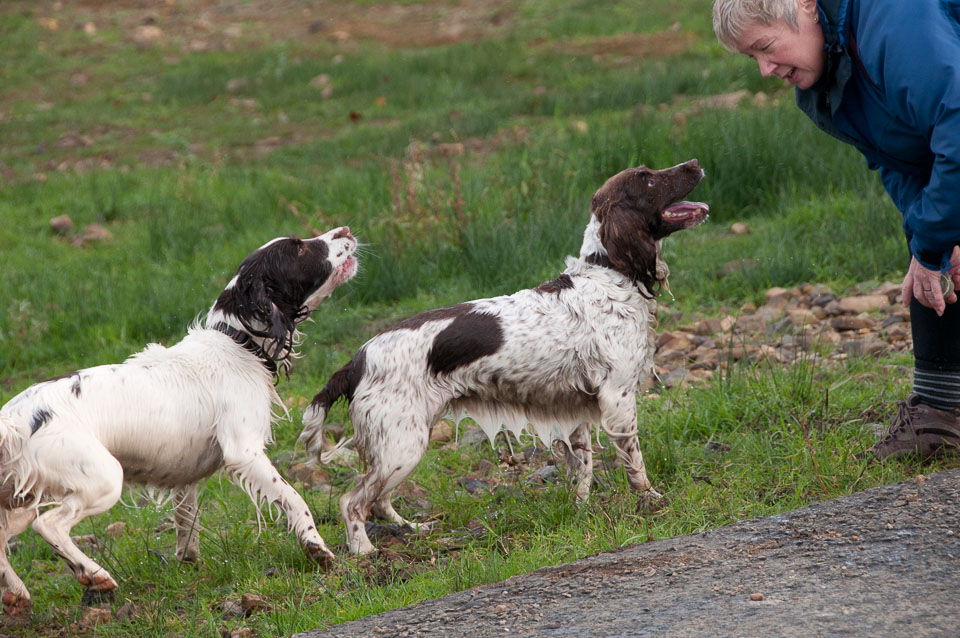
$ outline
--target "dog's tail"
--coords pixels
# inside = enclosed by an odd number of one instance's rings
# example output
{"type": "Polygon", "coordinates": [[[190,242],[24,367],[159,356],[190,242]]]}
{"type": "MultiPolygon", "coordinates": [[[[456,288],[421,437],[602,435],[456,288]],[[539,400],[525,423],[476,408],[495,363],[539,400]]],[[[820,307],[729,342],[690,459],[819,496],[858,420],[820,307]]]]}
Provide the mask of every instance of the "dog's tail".
{"type": "Polygon", "coordinates": [[[309,455],[316,457],[322,463],[328,463],[339,449],[349,444],[352,439],[344,440],[331,450],[324,451],[323,423],[332,405],[342,397],[346,397],[348,401],[352,401],[356,389],[362,379],[365,365],[365,353],[362,348],[348,363],[332,375],[322,390],[316,395],[304,413],[303,420],[303,429],[297,441],[305,446],[309,455]]]}

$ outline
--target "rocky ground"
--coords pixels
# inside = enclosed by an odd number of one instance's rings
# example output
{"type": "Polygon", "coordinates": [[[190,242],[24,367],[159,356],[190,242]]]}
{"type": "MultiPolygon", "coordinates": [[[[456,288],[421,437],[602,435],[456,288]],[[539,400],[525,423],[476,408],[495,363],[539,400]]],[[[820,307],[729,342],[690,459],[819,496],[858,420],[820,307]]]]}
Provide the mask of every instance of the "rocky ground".
{"type": "Polygon", "coordinates": [[[766,291],[764,305],[757,307],[752,301],[720,318],[695,319],[676,329],[659,332],[656,359],[660,382],[667,387],[711,379],[717,368],[725,362],[745,358],[787,364],[809,358],[839,361],[850,356],[908,352],[912,349],[909,312],[900,302],[900,283],[864,282],[849,296],[838,296],[826,286],[807,284],[789,289],[777,287],[766,291]]]}
{"type": "Polygon", "coordinates": [[[426,636],[588,636],[729,637],[756,636],[807,637],[875,636],[954,637],[960,634],[960,608],[954,594],[960,583],[960,543],[960,468],[877,488],[771,517],[745,521],[711,531],[638,545],[460,592],[436,600],[335,626],[331,630],[300,633],[299,638],[426,636]]]}

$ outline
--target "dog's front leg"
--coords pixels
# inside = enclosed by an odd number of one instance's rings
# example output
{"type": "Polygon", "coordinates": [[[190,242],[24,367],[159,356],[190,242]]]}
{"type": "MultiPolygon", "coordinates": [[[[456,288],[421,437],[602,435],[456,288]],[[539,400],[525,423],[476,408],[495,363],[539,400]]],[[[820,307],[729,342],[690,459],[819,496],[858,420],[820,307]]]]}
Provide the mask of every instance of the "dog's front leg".
{"type": "Polygon", "coordinates": [[[194,484],[175,489],[173,493],[174,511],[174,517],[177,533],[177,542],[176,555],[179,560],[192,563],[197,561],[199,554],[199,535],[200,529],[197,498],[198,494],[198,484],[194,484]]]}
{"type": "Polygon", "coordinates": [[[661,495],[654,489],[647,476],[639,445],[637,424],[635,384],[618,388],[602,387],[598,395],[601,414],[602,427],[615,446],[618,458],[624,466],[631,488],[639,493],[644,500],[660,499],[661,495]]]}
{"type": "Polygon", "coordinates": [[[327,547],[318,532],[312,513],[304,500],[296,490],[288,484],[270,462],[263,451],[254,454],[252,458],[232,459],[225,459],[225,470],[244,487],[255,501],[259,497],[280,508],[286,516],[289,529],[294,532],[308,556],[326,569],[332,567],[335,556],[327,547]]]}

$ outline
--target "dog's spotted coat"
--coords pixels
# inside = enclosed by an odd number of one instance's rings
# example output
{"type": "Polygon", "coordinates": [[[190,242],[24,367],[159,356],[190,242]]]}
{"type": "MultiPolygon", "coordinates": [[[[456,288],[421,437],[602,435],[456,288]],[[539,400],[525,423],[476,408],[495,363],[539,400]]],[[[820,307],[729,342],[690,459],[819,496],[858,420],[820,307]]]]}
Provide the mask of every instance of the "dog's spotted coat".
{"type": "Polygon", "coordinates": [[[447,414],[472,416],[491,438],[502,428],[517,434],[526,428],[548,444],[561,440],[577,480],[577,499],[587,498],[592,475],[591,424],[599,425],[613,441],[633,489],[650,498],[658,496],[647,479],[637,437],[636,392],[638,383],[653,372],[655,295],[669,272],[659,253],[660,240],[675,231],[697,225],[707,217],[705,204],[678,201],[694,188],[704,174],[695,160],[659,171],[638,167],[614,175],[595,194],[579,258],[568,258],[565,273],[539,287],[496,298],[473,301],[416,315],[369,340],[314,398],[305,415],[301,441],[322,460],[322,422],[334,401],[346,396],[354,429],[354,443],[369,469],[340,500],[350,552],[361,553],[374,551],[363,526],[370,513],[399,524],[406,524],[389,503],[391,491],[413,470],[427,447],[431,427],[447,414]]]}

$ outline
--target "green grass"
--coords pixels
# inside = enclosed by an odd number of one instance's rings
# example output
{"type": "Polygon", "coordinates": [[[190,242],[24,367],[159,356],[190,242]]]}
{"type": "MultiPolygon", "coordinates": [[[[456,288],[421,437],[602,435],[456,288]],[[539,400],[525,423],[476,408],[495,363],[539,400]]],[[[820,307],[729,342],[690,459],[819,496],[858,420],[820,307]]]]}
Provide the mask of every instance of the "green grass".
{"type": "MultiPolygon", "coordinates": [[[[0,5],[0,162],[4,181],[0,209],[0,403],[34,382],[75,369],[121,360],[150,342],[173,343],[211,304],[245,254],[274,236],[348,224],[364,243],[361,273],[316,312],[292,378],[279,384],[294,420],[278,424],[270,451],[284,471],[304,454],[294,448],[302,406],[366,339],[398,317],[438,306],[536,285],[562,271],[564,256],[578,252],[591,194],[608,176],[630,165],[665,167],[697,156],[708,176],[691,196],[711,204],[711,222],[666,241],[673,296],[662,298],[666,329],[679,317],[720,315],[748,301],[760,302],[766,288],[818,281],[842,292],[865,280],[898,280],[906,260],[898,214],[857,152],[818,134],[793,105],[792,94],[716,44],[709,27],[709,0],[681,3],[659,0],[643,10],[611,2],[520,2],[477,41],[389,48],[375,40],[337,40],[290,24],[291,14],[263,15],[261,21],[214,12],[205,31],[189,9],[151,14],[166,36],[157,46],[135,47],[128,34],[148,13],[130,7],[110,12],[24,1],[0,5]],[[108,227],[114,239],[79,246],[49,230],[51,217],[70,215],[77,233],[92,222],[108,227]],[[734,109],[704,107],[703,98],[743,90],[749,95],[734,109]],[[687,43],[668,55],[649,43],[665,32],[687,43]],[[715,275],[725,263],[750,258],[752,267],[724,277],[715,275]],[[192,53],[191,38],[232,44],[192,53]],[[730,235],[733,221],[747,221],[751,235],[730,235]],[[239,21],[244,35],[223,39],[223,29],[239,21]],[[310,81],[329,74],[330,97],[310,81]],[[93,37],[74,27],[92,20],[98,27],[93,37]],[[42,26],[46,17],[58,17],[56,32],[42,26]],[[226,84],[241,77],[247,83],[231,93],[226,84]]],[[[202,560],[195,569],[173,560],[174,533],[161,527],[170,507],[118,507],[78,525],[73,534],[96,534],[105,544],[88,551],[120,580],[122,597],[138,606],[133,619],[96,628],[104,636],[220,636],[221,630],[248,627],[257,635],[282,635],[355,618],[611,548],[691,532],[788,509],[943,467],[905,462],[865,468],[852,457],[868,442],[864,423],[888,418],[892,403],[908,391],[910,360],[890,356],[828,365],[810,362],[785,369],[763,364],[735,366],[708,385],[639,399],[642,446],[652,480],[669,501],[659,513],[639,513],[608,444],[599,462],[592,501],[577,508],[563,483],[529,484],[521,467],[502,463],[499,448],[431,449],[413,477],[427,502],[399,501],[401,515],[437,519],[433,533],[404,539],[373,559],[347,558],[335,498],[351,484],[350,471],[330,468],[332,494],[303,488],[324,537],[342,558],[332,573],[321,573],[307,561],[280,519],[257,527],[255,510],[241,490],[216,475],[202,493],[202,560]],[[272,609],[242,619],[224,620],[220,605],[245,593],[263,595],[272,609]],[[478,473],[497,487],[469,494],[459,480],[478,473]],[[105,526],[121,519],[128,527],[118,539],[105,535],[105,526]]],[[[44,542],[28,530],[10,558],[34,595],[36,612],[22,635],[53,635],[80,617],[80,587],[44,542]]],[[[458,10],[459,3],[435,2],[437,16],[458,10]]],[[[361,12],[370,2],[339,3],[361,12]]],[[[346,421],[342,405],[330,419],[346,421]]]]}

